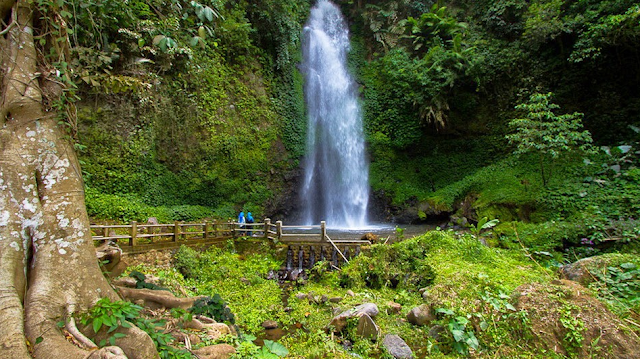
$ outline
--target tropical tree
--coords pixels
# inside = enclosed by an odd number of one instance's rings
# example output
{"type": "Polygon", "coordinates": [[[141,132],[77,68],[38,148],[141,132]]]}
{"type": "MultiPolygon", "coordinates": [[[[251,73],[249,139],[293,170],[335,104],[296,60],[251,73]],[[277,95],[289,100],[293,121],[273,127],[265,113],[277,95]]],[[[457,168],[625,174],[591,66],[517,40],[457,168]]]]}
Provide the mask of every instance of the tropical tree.
{"type": "Polygon", "coordinates": [[[2,314],[0,357],[21,359],[34,358],[158,358],[154,344],[147,334],[136,328],[122,329],[126,337],[116,340],[117,347],[98,348],[75,325],[74,314],[89,308],[104,296],[117,301],[118,296],[105,279],[97,263],[85,206],[81,173],[74,149],[64,128],[66,109],[72,109],[73,92],[68,74],[69,34],[73,32],[67,25],[71,14],[64,1],[0,0],[0,62],[2,66],[0,73],[1,94],[0,108],[0,307],[2,314]],[[58,325],[64,321],[67,329],[85,348],[71,344],[58,325]]]}
{"type": "Polygon", "coordinates": [[[547,186],[550,174],[545,173],[545,163],[548,161],[552,162],[562,154],[578,149],[587,151],[589,143],[593,142],[589,131],[583,130],[582,121],[583,114],[577,112],[570,114],[557,115],[553,112],[560,107],[550,101],[554,94],[550,92],[545,94],[537,93],[531,95],[528,102],[518,105],[516,109],[524,112],[524,117],[510,120],[509,125],[514,128],[515,132],[506,136],[510,143],[516,146],[514,154],[535,153],[539,154],[540,171],[544,187],[547,186]]]}

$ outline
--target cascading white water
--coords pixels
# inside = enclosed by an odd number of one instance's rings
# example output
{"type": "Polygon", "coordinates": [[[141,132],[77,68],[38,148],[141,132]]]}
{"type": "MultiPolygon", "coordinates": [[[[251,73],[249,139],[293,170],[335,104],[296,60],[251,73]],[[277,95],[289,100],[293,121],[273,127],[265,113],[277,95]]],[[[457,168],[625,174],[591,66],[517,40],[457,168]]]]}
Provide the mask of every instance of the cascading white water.
{"type": "Polygon", "coordinates": [[[316,224],[325,219],[330,228],[364,228],[367,223],[367,208],[369,196],[368,173],[368,164],[366,163],[361,111],[357,96],[357,86],[352,76],[348,73],[346,63],[347,53],[350,47],[348,28],[338,7],[327,0],[318,0],[317,4],[312,8],[310,18],[304,29],[303,58],[303,71],[305,75],[305,92],[308,115],[307,156],[304,164],[305,176],[302,191],[302,199],[305,210],[304,219],[308,224],[316,224]]]}

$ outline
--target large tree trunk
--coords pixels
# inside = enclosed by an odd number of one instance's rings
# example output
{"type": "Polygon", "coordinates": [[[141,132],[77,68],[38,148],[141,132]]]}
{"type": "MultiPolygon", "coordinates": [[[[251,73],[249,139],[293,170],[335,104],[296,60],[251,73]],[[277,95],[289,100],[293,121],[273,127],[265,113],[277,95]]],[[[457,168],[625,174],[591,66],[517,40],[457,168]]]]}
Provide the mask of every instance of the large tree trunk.
{"type": "MultiPolygon", "coordinates": [[[[113,347],[100,350],[83,349],[68,341],[56,323],[62,320],[69,321],[73,313],[87,309],[102,297],[119,298],[103,276],[97,262],[84,203],[84,195],[80,168],[73,149],[58,126],[56,116],[44,108],[40,81],[45,81],[39,74],[32,27],[33,7],[32,1],[24,0],[12,1],[0,0],[0,19],[10,19],[8,24],[3,24],[0,46],[2,97],[0,101],[0,207],[0,338],[0,358],[31,358],[25,338],[33,345],[32,351],[35,358],[124,358],[120,350],[113,347]]],[[[121,345],[128,358],[158,358],[152,339],[135,327],[129,331],[130,338],[122,338],[121,345]],[[131,337],[135,338],[136,344],[131,346],[131,337]]]]}

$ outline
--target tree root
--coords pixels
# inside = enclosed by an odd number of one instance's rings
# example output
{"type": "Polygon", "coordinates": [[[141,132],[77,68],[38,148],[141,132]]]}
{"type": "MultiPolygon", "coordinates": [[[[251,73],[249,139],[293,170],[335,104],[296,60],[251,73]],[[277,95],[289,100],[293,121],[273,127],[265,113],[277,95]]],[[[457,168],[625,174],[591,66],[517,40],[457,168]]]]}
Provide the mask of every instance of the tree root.
{"type": "Polygon", "coordinates": [[[94,342],[79,331],[75,323],[75,320],[72,316],[69,321],[66,323],[65,327],[70,334],[83,346],[88,349],[97,349],[98,347],[94,342]]]}
{"type": "Polygon", "coordinates": [[[163,290],[137,289],[122,287],[116,287],[117,292],[121,295],[121,297],[135,303],[139,303],[142,302],[143,306],[153,309],[166,308],[176,308],[187,309],[193,306],[194,303],[201,297],[179,298],[174,296],[171,292],[163,290]]]}
{"type": "Polygon", "coordinates": [[[92,351],[85,359],[128,359],[124,352],[121,348],[114,346],[105,347],[97,350],[92,351]]]}

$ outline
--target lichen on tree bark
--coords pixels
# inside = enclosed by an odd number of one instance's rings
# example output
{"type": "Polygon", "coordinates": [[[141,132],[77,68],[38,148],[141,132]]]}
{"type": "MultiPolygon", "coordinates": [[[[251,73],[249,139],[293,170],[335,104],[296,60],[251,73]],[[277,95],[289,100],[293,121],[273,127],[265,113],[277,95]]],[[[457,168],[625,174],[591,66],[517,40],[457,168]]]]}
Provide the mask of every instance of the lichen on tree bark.
{"type": "Polygon", "coordinates": [[[123,348],[111,347],[98,350],[80,347],[68,341],[57,324],[61,320],[69,321],[74,313],[85,310],[105,296],[115,300],[118,296],[105,279],[97,263],[84,202],[84,194],[80,168],[72,146],[59,126],[54,112],[44,107],[41,89],[43,82],[50,80],[42,76],[50,66],[37,61],[45,58],[38,55],[34,39],[33,19],[37,9],[32,1],[24,0],[12,1],[0,0],[0,17],[9,23],[1,22],[0,55],[1,64],[0,135],[0,314],[0,357],[7,358],[108,358],[158,358],[152,341],[145,333],[134,327],[127,331],[128,337],[115,342],[123,348]]]}

